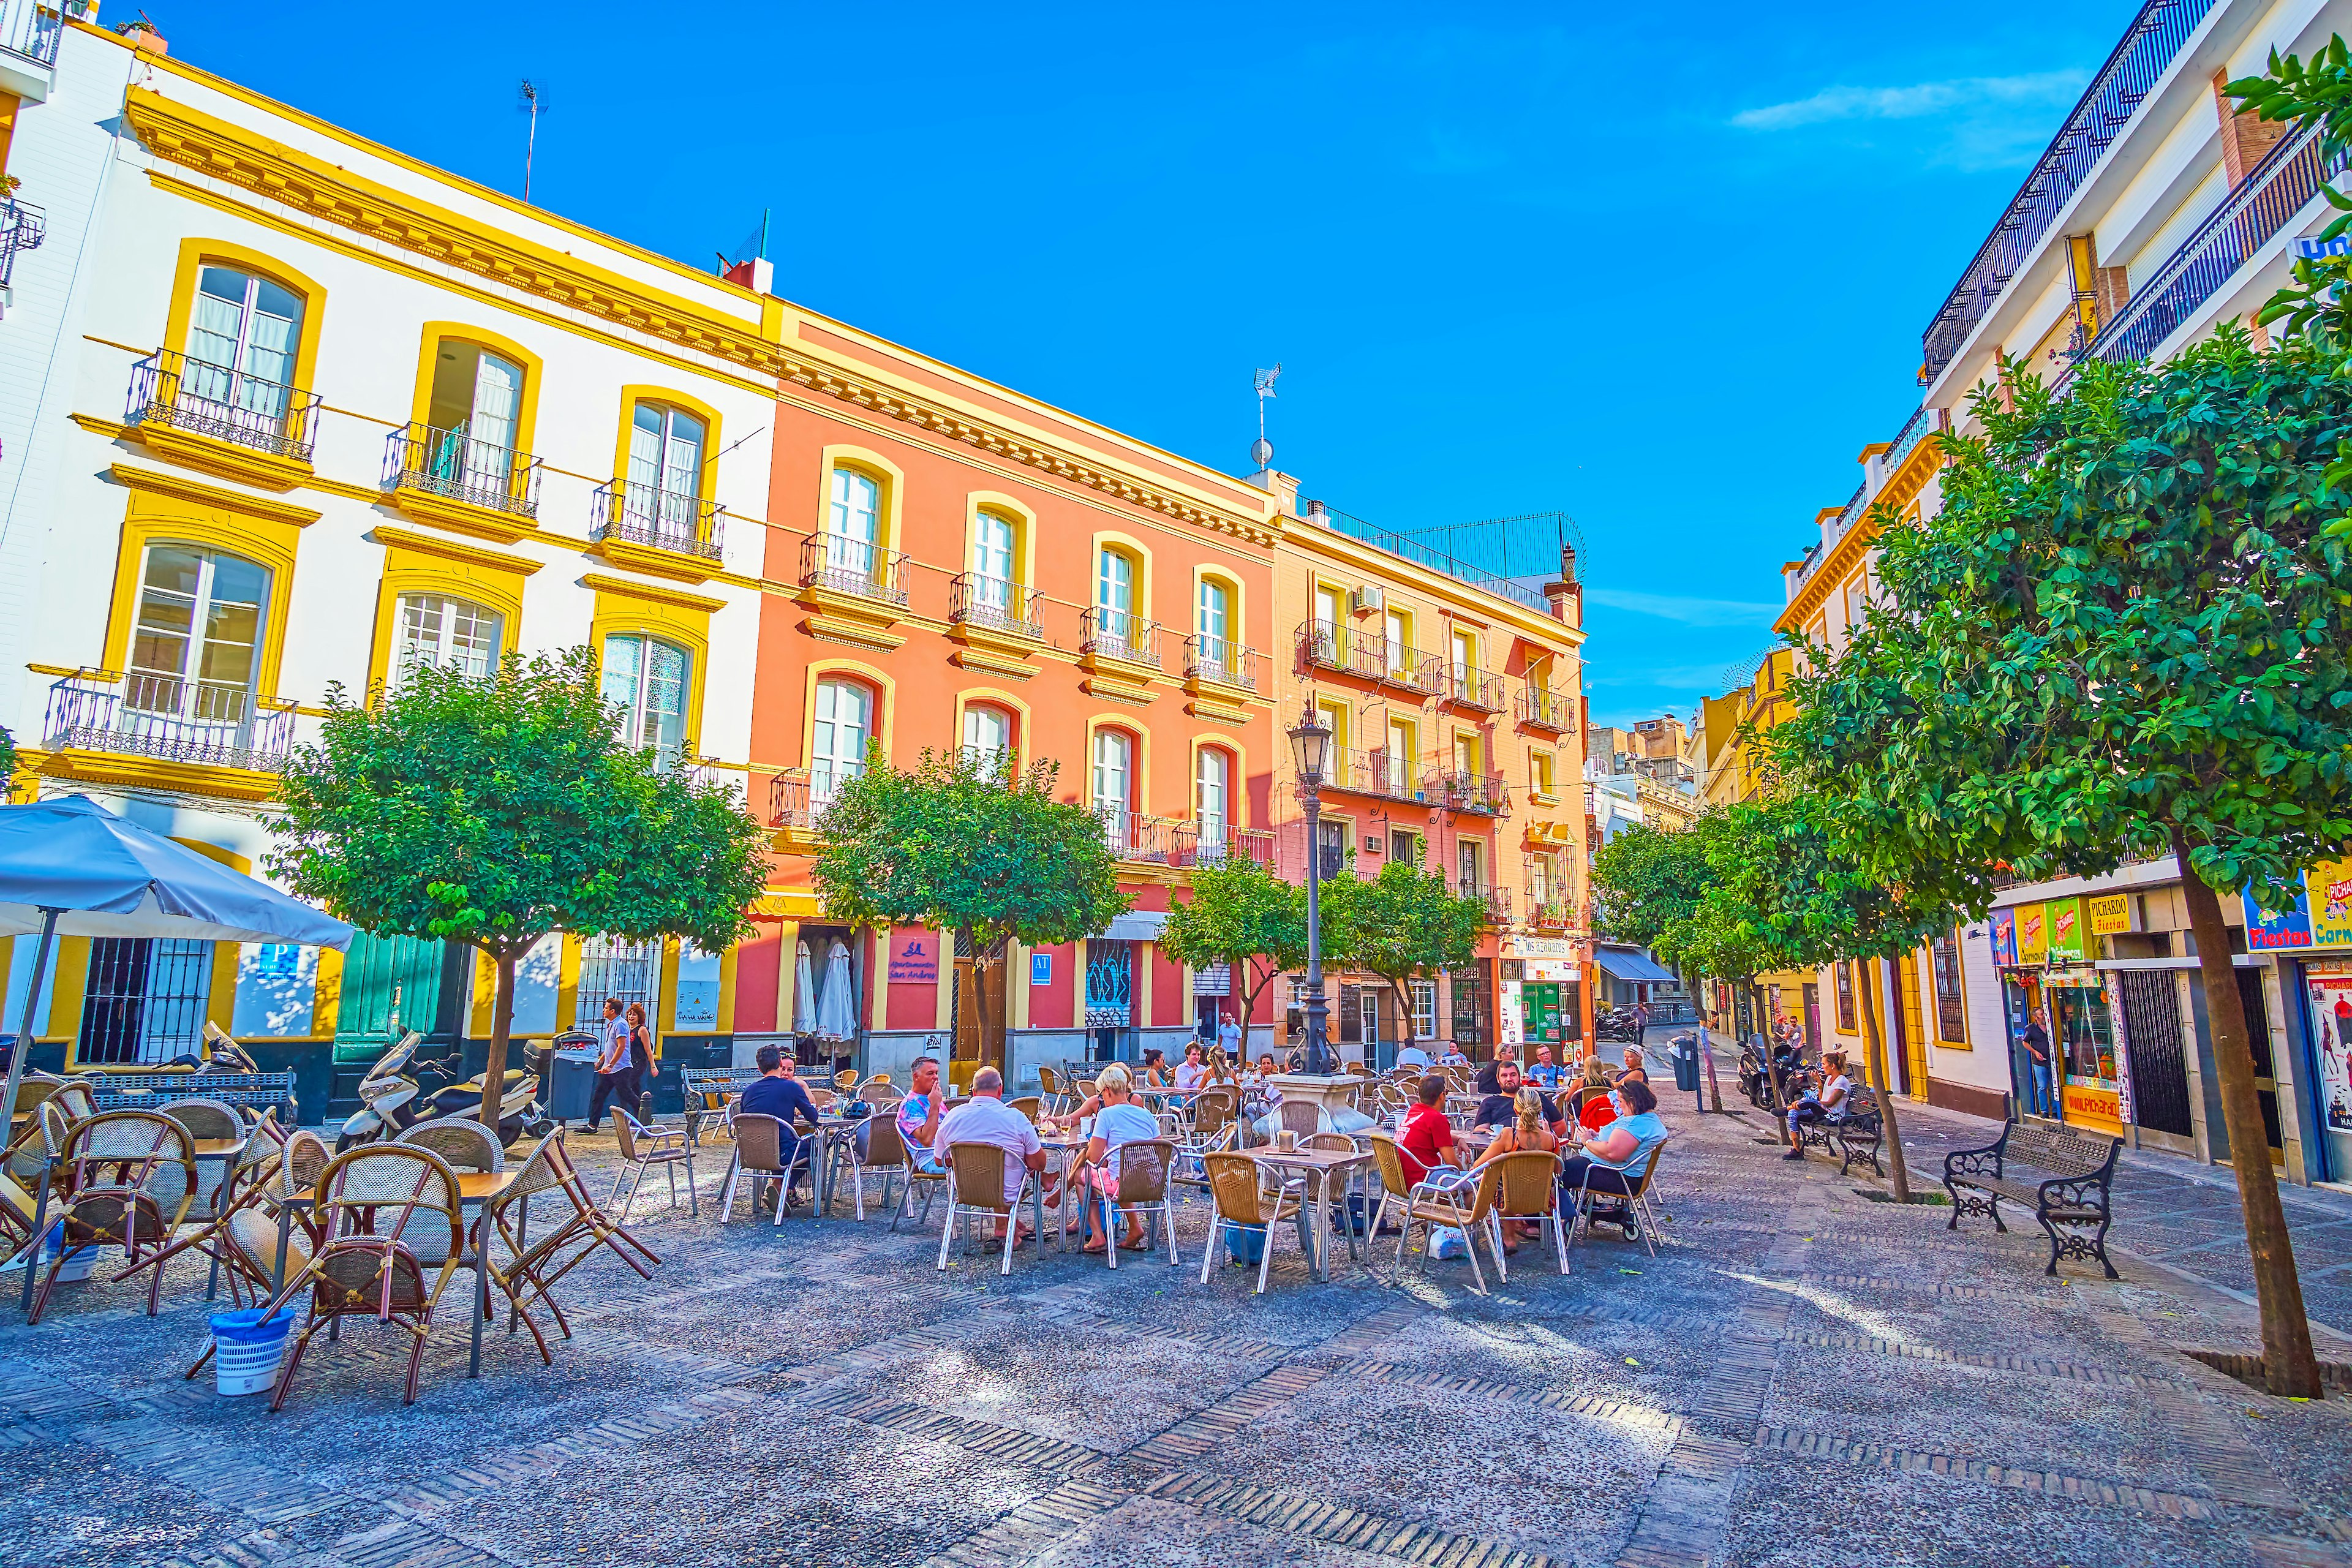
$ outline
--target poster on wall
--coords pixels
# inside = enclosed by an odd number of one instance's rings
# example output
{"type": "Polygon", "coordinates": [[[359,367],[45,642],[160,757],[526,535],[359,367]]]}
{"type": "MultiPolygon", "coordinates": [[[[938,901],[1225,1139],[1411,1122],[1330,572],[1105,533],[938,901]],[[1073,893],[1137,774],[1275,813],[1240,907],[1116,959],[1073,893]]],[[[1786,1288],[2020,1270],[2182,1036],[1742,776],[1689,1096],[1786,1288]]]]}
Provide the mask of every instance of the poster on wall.
{"type": "Polygon", "coordinates": [[[2129,933],[2133,929],[2130,896],[2122,893],[2090,896],[2084,900],[2087,913],[2090,932],[2095,936],[2129,933]]]}
{"type": "Polygon", "coordinates": [[[1990,921],[1992,960],[1996,967],[2014,967],[2020,963],[2016,923],[2016,912],[2012,908],[1992,910],[1990,921]]]}
{"type": "Polygon", "coordinates": [[[2313,928],[2306,897],[2299,894],[2291,908],[2280,910],[2267,910],[2259,905],[2251,892],[2240,895],[2244,912],[2248,951],[2252,952],[2306,949],[2313,945],[2313,928]]]}
{"type": "Polygon", "coordinates": [[[2021,964],[2038,966],[2046,963],[2048,955],[2048,933],[2046,907],[2040,904],[2019,906],[2015,910],[2018,960],[2021,964]]]}
{"type": "Polygon", "coordinates": [[[2352,1138],[2352,965],[2330,965],[2335,973],[2307,968],[2305,978],[2308,1021],[2313,1038],[2318,1106],[2326,1128],[2340,1140],[2352,1138]]]}
{"type": "Polygon", "coordinates": [[[2352,860],[2338,859],[2317,862],[2306,873],[2306,904],[2314,947],[2352,947],[2352,860]]]}
{"type": "Polygon", "coordinates": [[[2051,901],[2044,906],[2047,923],[2047,951],[2053,963],[2063,960],[2081,961],[2088,956],[2085,950],[2086,932],[2082,901],[2079,898],[2051,901]]]}

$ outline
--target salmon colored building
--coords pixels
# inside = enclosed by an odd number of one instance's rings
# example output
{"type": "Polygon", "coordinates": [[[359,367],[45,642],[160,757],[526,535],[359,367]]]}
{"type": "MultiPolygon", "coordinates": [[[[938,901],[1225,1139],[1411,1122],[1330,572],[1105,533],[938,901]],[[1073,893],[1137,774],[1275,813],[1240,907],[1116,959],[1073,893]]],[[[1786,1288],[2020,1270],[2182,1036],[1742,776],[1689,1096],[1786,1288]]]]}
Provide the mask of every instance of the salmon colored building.
{"type": "Polygon", "coordinates": [[[1180,1059],[1183,1042],[1226,1005],[1222,975],[1197,975],[1160,955],[1154,942],[1174,889],[1200,864],[1243,855],[1270,861],[1276,729],[1267,651],[1276,644],[1273,562],[1282,526],[1274,495],[905,349],[772,300],[782,310],[782,345],[810,356],[782,384],[776,407],[763,605],[752,694],[751,795],[775,829],[772,889],[759,911],[762,935],[737,951],[736,1055],[768,1037],[820,1036],[864,1069],[901,1073],[917,1054],[951,1054],[960,1077],[983,1058],[971,987],[991,986],[987,1009],[1015,1083],[1105,1046],[1127,1058],[1157,1044],[1180,1059]],[[1102,932],[978,969],[939,931],[863,932],[825,921],[811,887],[814,818],[841,783],[863,766],[869,742],[901,765],[929,749],[970,748],[1059,763],[1059,795],[1100,813],[1134,909],[1102,932]]]}

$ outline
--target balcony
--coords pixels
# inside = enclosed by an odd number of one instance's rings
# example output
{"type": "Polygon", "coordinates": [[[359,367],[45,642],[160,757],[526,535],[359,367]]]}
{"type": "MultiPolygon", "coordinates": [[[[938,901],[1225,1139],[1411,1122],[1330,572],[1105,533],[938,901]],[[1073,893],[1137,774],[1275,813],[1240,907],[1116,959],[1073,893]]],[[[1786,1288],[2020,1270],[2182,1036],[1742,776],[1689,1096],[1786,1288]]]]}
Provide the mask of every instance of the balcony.
{"type": "Polygon", "coordinates": [[[289,489],[310,477],[320,395],[167,351],[158,351],[133,364],[124,416],[131,437],[164,458],[210,473],[278,490],[289,489]]]}
{"type": "Polygon", "coordinates": [[[46,217],[43,208],[12,198],[0,199],[0,289],[11,286],[16,256],[40,247],[46,236],[46,217]]]}
{"type": "Polygon", "coordinates": [[[814,825],[848,780],[863,770],[822,763],[813,768],[790,768],[776,775],[771,784],[769,824],[772,827],[805,836],[814,833],[814,825]]]}
{"type": "Polygon", "coordinates": [[[698,496],[615,478],[593,492],[589,534],[593,551],[621,564],[656,574],[704,581],[723,559],[723,506],[698,496]]]}
{"type": "Polygon", "coordinates": [[[1531,888],[1527,891],[1528,924],[1532,928],[1541,930],[1559,930],[1571,928],[1573,922],[1569,904],[1565,900],[1531,888]]]}
{"type": "Polygon", "coordinates": [[[1081,614],[1081,653],[1160,669],[1161,661],[1158,648],[1159,625],[1122,610],[1098,605],[1087,607],[1081,614]]]}
{"type": "Polygon", "coordinates": [[[1185,677],[1195,687],[1213,686],[1234,692],[1255,694],[1261,690],[1260,656],[1255,649],[1227,638],[1202,634],[1183,639],[1185,677]]]}
{"type": "Polygon", "coordinates": [[[235,775],[274,775],[290,749],[295,711],[292,705],[266,702],[243,686],[137,671],[120,677],[96,672],[69,677],[52,685],[44,722],[44,745],[55,752],[93,754],[74,760],[70,770],[77,775],[198,788],[205,792],[257,799],[273,793],[275,778],[235,775]],[[190,769],[218,771],[192,780],[190,769]]]}
{"type": "Polygon", "coordinates": [[[420,422],[395,428],[387,438],[381,485],[400,510],[428,522],[509,543],[535,528],[541,459],[467,434],[467,425],[438,428],[420,422]]]}
{"type": "Polygon", "coordinates": [[[1507,784],[1503,775],[1443,768],[1427,773],[1423,779],[1423,790],[1429,802],[1457,811],[1489,816],[1505,815],[1508,809],[1507,784]]]}
{"type": "Polygon", "coordinates": [[[1124,863],[1188,869],[1248,861],[1272,869],[1275,860],[1275,837],[1270,830],[1241,828],[1225,823],[1169,818],[1127,810],[1113,805],[1097,805],[1094,812],[1103,827],[1106,844],[1115,858],[1124,863]]]}
{"type": "Polygon", "coordinates": [[[1361,751],[1334,747],[1330,752],[1323,788],[1415,804],[1439,804],[1423,788],[1421,771],[1410,756],[1382,749],[1361,751]]]}
{"type": "Polygon", "coordinates": [[[94,10],[77,0],[68,0],[62,6],[48,0],[0,0],[0,91],[31,105],[45,102],[53,85],[56,62],[68,16],[94,21],[94,10]]]}
{"type": "Polygon", "coordinates": [[[1181,863],[1197,868],[1251,862],[1272,871],[1276,866],[1276,837],[1271,830],[1244,828],[1226,823],[1195,821],[1181,825],[1190,833],[1191,846],[1181,863]]]}
{"type": "Polygon", "coordinates": [[[1561,695],[1544,689],[1530,686],[1523,689],[1517,695],[1516,705],[1517,721],[1524,727],[1564,733],[1573,727],[1570,713],[1570,700],[1561,695]]]}
{"type": "Polygon", "coordinates": [[[1041,593],[1004,578],[972,573],[956,574],[950,584],[950,623],[1034,642],[1043,642],[1044,633],[1038,613],[1041,593]]]}
{"type": "Polygon", "coordinates": [[[1381,685],[1427,696],[1441,690],[1445,661],[1434,659],[1412,645],[1360,634],[1349,626],[1312,619],[1297,628],[1296,645],[1302,666],[1343,673],[1381,685]]]}
{"type": "Polygon", "coordinates": [[[1486,924],[1500,928],[1508,926],[1512,920],[1513,900],[1509,889],[1456,879],[1453,884],[1453,889],[1457,896],[1473,900],[1482,904],[1486,912],[1486,924]]]}
{"type": "Polygon", "coordinates": [[[1498,714],[1507,708],[1506,685],[1501,676],[1476,667],[1432,657],[1429,674],[1441,700],[1461,709],[1498,714]]]}

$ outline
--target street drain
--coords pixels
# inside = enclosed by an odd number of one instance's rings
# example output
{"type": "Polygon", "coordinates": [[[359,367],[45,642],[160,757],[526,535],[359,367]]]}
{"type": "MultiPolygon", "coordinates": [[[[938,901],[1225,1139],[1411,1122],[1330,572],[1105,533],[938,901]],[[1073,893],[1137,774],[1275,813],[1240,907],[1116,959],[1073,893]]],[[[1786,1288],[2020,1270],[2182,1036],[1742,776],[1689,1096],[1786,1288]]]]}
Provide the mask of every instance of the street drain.
{"type": "MultiPolygon", "coordinates": [[[[1909,1199],[1909,1205],[1918,1206],[1949,1206],[1950,1199],[1947,1194],[1914,1191],[1909,1199]]],[[[1892,1204],[1896,1200],[1890,1191],[1857,1188],[1853,1190],[1857,1195],[1873,1202],[1892,1204]]]]}

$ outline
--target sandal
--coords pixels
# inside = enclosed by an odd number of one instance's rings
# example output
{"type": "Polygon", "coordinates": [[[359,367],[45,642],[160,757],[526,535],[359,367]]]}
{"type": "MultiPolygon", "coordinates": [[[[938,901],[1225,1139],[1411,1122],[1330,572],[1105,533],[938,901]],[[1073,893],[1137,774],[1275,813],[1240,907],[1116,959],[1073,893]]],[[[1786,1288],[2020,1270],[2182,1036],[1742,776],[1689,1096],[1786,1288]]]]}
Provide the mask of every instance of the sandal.
{"type": "Polygon", "coordinates": [[[1092,1242],[1082,1245],[1080,1250],[1082,1254],[1097,1256],[1104,1255],[1108,1249],[1106,1244],[1099,1242],[1092,1242]]]}
{"type": "Polygon", "coordinates": [[[1131,1250],[1145,1250],[1148,1246],[1148,1237],[1139,1235],[1120,1242],[1121,1249],[1131,1250]]]}

